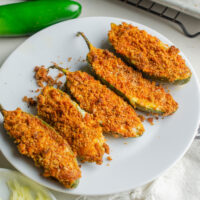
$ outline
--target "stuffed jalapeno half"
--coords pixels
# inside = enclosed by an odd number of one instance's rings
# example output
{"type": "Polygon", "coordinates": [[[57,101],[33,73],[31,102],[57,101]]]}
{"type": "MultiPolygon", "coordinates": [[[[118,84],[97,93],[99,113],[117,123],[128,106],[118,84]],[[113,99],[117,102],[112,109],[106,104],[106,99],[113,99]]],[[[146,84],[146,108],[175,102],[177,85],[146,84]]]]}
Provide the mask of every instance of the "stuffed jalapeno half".
{"type": "Polygon", "coordinates": [[[169,46],[160,41],[158,38],[149,34],[145,30],[140,30],[136,27],[130,24],[124,23],[117,25],[113,23],[111,25],[111,29],[108,34],[109,41],[114,48],[116,52],[121,55],[127,62],[135,67],[142,72],[144,76],[153,80],[163,82],[174,84],[183,84],[187,83],[190,79],[192,74],[190,70],[186,65],[185,61],[179,53],[179,49],[174,46],[169,46]]]}
{"type": "Polygon", "coordinates": [[[81,34],[87,43],[90,51],[87,55],[87,59],[93,71],[100,80],[109,87],[129,102],[133,107],[143,111],[166,116],[173,113],[178,109],[178,105],[171,95],[165,91],[163,87],[156,85],[156,83],[143,78],[142,74],[125,64],[121,59],[117,57],[111,52],[107,50],[103,49],[96,48],[91,44],[83,33],[78,33],[81,34]]]}
{"type": "Polygon", "coordinates": [[[76,157],[72,151],[68,143],[51,127],[42,120],[37,117],[22,111],[19,107],[14,111],[6,111],[0,105],[0,110],[4,118],[4,127],[8,134],[14,139],[14,143],[17,144],[17,147],[20,153],[32,159],[37,167],[41,167],[44,171],[43,176],[47,177],[51,177],[58,180],[61,183],[67,188],[75,188],[78,184],[81,176],[81,172],[77,162],[76,157]]]}
{"type": "Polygon", "coordinates": [[[142,135],[144,131],[144,128],[139,117],[137,115],[133,108],[125,101],[120,97],[104,85],[101,84],[100,81],[96,80],[92,76],[85,72],[79,71],[74,72],[70,72],[56,65],[51,68],[56,68],[62,71],[66,74],[66,78],[67,80],[65,86],[67,91],[69,91],[79,104],[81,108],[90,113],[93,114],[94,118],[99,122],[103,129],[104,133],[109,133],[115,136],[130,137],[137,137],[142,135]]]}
{"type": "Polygon", "coordinates": [[[82,162],[87,161],[92,162],[96,162],[97,164],[101,164],[104,153],[107,148],[107,144],[105,143],[105,139],[102,133],[102,129],[97,121],[93,120],[93,116],[83,110],[71,99],[69,95],[58,89],[48,86],[46,86],[42,91],[42,92],[38,97],[38,106],[37,104],[38,115],[45,121],[55,128],[55,129],[70,145],[74,153],[80,158],[82,162]]]}

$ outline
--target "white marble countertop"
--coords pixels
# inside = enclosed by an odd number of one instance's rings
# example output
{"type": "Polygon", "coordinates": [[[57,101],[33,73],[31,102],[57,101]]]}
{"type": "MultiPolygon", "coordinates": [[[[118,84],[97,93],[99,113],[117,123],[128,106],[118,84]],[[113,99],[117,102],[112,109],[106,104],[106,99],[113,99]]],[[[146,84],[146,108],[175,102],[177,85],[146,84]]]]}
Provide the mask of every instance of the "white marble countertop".
{"type": "MultiPolygon", "coordinates": [[[[185,37],[177,25],[174,24],[158,17],[140,10],[136,8],[126,5],[124,3],[117,0],[79,0],[83,6],[83,11],[81,17],[96,16],[108,16],[122,18],[132,20],[137,22],[148,26],[154,29],[164,35],[168,38],[180,48],[189,59],[195,69],[198,76],[200,79],[200,62],[199,58],[200,54],[200,36],[192,39],[185,37]]],[[[21,38],[0,38],[0,65],[2,64],[12,51],[24,41],[27,38],[25,37],[21,38]]],[[[180,17],[182,17],[186,26],[193,32],[200,31],[200,20],[184,15],[180,17]]],[[[6,160],[0,152],[0,168],[14,169],[6,160]]],[[[73,199],[72,196],[55,192],[53,192],[57,198],[59,200],[73,199]]]]}

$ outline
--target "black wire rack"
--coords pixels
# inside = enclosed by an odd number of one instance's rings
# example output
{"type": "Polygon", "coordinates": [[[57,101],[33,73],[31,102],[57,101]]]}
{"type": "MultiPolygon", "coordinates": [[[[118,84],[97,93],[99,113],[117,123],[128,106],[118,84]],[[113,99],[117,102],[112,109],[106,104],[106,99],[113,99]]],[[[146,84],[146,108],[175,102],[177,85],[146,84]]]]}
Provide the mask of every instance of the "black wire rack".
{"type": "Polygon", "coordinates": [[[120,1],[125,3],[136,7],[140,9],[144,10],[153,14],[159,16],[176,24],[181,28],[184,34],[188,37],[193,38],[198,36],[199,34],[200,36],[200,32],[197,32],[192,34],[188,31],[184,25],[178,18],[181,13],[182,12],[176,11],[174,12],[176,12],[174,16],[173,17],[166,15],[167,10],[168,12],[169,7],[164,6],[162,10],[160,12],[152,9],[158,4],[154,2],[151,2],[149,6],[147,7],[141,4],[146,0],[134,0],[136,1],[130,0],[120,0],[120,1]]]}

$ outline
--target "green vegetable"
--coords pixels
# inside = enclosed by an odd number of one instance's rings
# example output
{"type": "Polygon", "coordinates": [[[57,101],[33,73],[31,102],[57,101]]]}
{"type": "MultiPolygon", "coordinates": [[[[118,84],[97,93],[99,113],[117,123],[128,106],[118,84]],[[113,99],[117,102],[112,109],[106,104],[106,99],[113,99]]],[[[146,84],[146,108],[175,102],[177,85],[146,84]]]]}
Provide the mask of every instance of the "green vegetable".
{"type": "Polygon", "coordinates": [[[14,179],[15,180],[10,180],[7,184],[11,192],[10,199],[11,200],[50,200],[51,198],[47,196],[47,195],[40,191],[36,193],[36,195],[33,195],[33,193],[30,188],[24,185],[23,185],[16,180],[14,179]],[[35,198],[33,197],[35,196],[35,198]]]}
{"type": "MultiPolygon", "coordinates": [[[[104,57],[103,56],[105,51],[104,49],[99,49],[94,47],[87,38],[84,33],[78,31],[77,36],[81,35],[85,41],[89,49],[89,53],[87,54],[87,58],[86,58],[88,63],[95,75],[97,79],[99,79],[102,83],[106,85],[111,89],[117,94],[127,101],[135,108],[142,111],[161,115],[167,115],[171,114],[176,111],[177,107],[175,106],[174,105],[174,109],[169,111],[166,107],[167,104],[172,106],[175,102],[171,96],[167,95],[165,91],[160,92],[160,89],[156,88],[156,86],[149,81],[147,81],[141,76],[134,76],[136,75],[134,74],[139,72],[132,71],[132,76],[135,77],[135,82],[137,82],[138,84],[134,84],[134,87],[138,89],[138,92],[140,88],[141,89],[139,86],[139,82],[140,84],[144,85],[142,89],[146,90],[150,92],[155,91],[154,92],[158,91],[153,97],[152,99],[145,98],[142,94],[140,98],[140,96],[134,95],[128,90],[123,90],[115,83],[117,82],[115,79],[109,78],[109,76],[105,76],[105,74],[112,74],[111,76],[116,78],[119,74],[119,77],[123,77],[122,80],[118,79],[118,81],[122,84],[120,85],[125,85],[123,73],[126,74],[126,69],[127,71],[129,67],[126,65],[122,68],[118,67],[119,61],[113,69],[112,67],[108,68],[102,64],[95,64],[94,59],[99,60],[104,57]],[[164,105],[161,100],[157,97],[158,95],[159,94],[162,99],[165,103],[164,105]],[[168,100],[167,97],[168,96],[168,100]]],[[[111,59],[117,62],[118,58],[112,54],[112,57],[111,55],[103,59],[108,60],[107,64],[108,66],[111,61],[111,59]]]]}
{"type": "MultiPolygon", "coordinates": [[[[43,147],[43,150],[38,153],[36,153],[32,154],[28,152],[23,155],[25,155],[32,158],[35,163],[36,166],[41,167],[45,170],[49,170],[51,173],[52,166],[50,165],[44,165],[44,162],[41,160],[50,159],[45,154],[40,153],[45,150],[45,148],[49,151],[51,147],[43,147]]],[[[66,180],[61,180],[59,175],[61,170],[62,169],[58,169],[58,167],[54,167],[54,174],[52,173],[48,175],[52,177],[63,183],[66,188],[73,188],[77,187],[79,183],[79,179],[70,180],[71,179],[71,175],[69,175],[69,180],[67,178],[68,175],[63,178],[66,180]]],[[[76,169],[71,166],[75,166],[78,171],[80,170],[77,162],[76,157],[72,151],[71,148],[67,142],[65,144],[66,150],[62,152],[61,150],[61,154],[62,153],[68,152],[71,163],[69,163],[65,160],[66,161],[58,163],[58,164],[63,166],[63,163],[69,164],[67,165],[70,166],[69,171],[70,169],[69,174],[73,174],[73,170],[75,170],[76,169]],[[74,157],[73,161],[71,158],[74,157]]],[[[56,136],[57,135],[59,135],[59,133],[55,131],[55,129],[48,124],[37,116],[21,111],[24,113],[30,116],[33,121],[35,117],[36,118],[40,121],[37,125],[40,126],[40,122],[42,123],[46,126],[45,129],[46,132],[50,131],[49,137],[51,137],[52,133],[56,136]]],[[[31,198],[21,198],[20,194],[26,192],[28,196],[28,193],[29,187],[28,189],[24,188],[19,189],[19,184],[18,184],[14,182],[11,185],[9,182],[9,186],[14,190],[13,188],[17,188],[16,191],[18,191],[22,190],[22,192],[18,194],[17,192],[13,193],[13,198],[10,199],[13,200],[18,200],[18,199],[16,195],[19,195],[19,200],[23,200],[23,199],[27,200],[31,200],[31,198]]],[[[6,131],[7,131],[8,135],[16,141],[16,140],[18,141],[14,143],[20,144],[22,140],[23,131],[22,133],[20,130],[17,139],[12,131],[5,128],[5,125],[4,127],[6,131]]],[[[1,104],[0,105],[0,112],[4,118],[6,112],[9,113],[5,110],[1,104]]],[[[15,120],[14,124],[11,125],[14,126],[20,122],[16,120],[14,116],[13,120],[15,120]]],[[[31,144],[33,144],[33,148],[36,148],[35,142],[31,144]]],[[[26,128],[30,127],[30,125],[29,125],[22,126],[26,128]]],[[[23,143],[26,147],[27,143],[29,146],[30,142],[26,143],[23,143]]],[[[36,198],[36,200],[40,200],[41,194],[40,196],[36,198]]],[[[3,122],[6,123],[6,117],[3,122]]],[[[57,142],[59,138],[54,140],[57,142]]],[[[44,144],[44,140],[40,143],[44,144]]],[[[22,115],[17,116],[20,118],[21,116],[22,115]]],[[[61,136],[58,137],[62,138],[61,136]]],[[[54,151],[54,149],[51,150],[54,151]]],[[[13,111],[8,111],[11,112],[13,111]]],[[[33,133],[32,131],[31,134],[33,133]]]]}
{"type": "MultiPolygon", "coordinates": [[[[103,84],[102,86],[100,82],[95,83],[94,79],[92,79],[91,75],[85,75],[87,74],[86,72],[84,76],[84,72],[79,71],[83,76],[85,78],[76,79],[76,74],[74,78],[73,75],[74,72],[69,72],[68,69],[65,69],[55,64],[55,65],[49,67],[48,69],[56,69],[60,71],[65,75],[66,75],[66,80],[65,85],[63,89],[73,97],[80,105],[84,110],[83,106],[84,102],[89,101],[91,101],[87,97],[81,94],[80,90],[75,87],[78,85],[71,83],[73,84],[68,84],[68,78],[69,76],[73,77],[72,79],[81,81],[78,83],[82,86],[86,85],[87,88],[88,86],[89,91],[94,93],[97,97],[94,98],[97,99],[97,103],[99,98],[100,99],[101,99],[101,95],[100,97],[99,95],[98,91],[96,91],[98,94],[96,94],[94,90],[93,89],[94,87],[98,87],[101,91],[103,89],[107,92],[111,91],[109,89],[104,87],[102,88],[103,84]],[[82,102],[77,99],[77,96],[80,96],[83,101],[82,102]],[[77,91],[77,95],[74,95],[73,91],[77,91]],[[84,82],[84,79],[89,81],[87,83],[84,82]],[[92,84],[92,87],[90,87],[90,84],[92,84]],[[82,83],[80,82],[83,81],[82,83]]],[[[104,119],[100,117],[100,118],[96,120],[98,121],[100,125],[102,125],[104,133],[111,133],[114,137],[138,137],[142,135],[144,131],[143,125],[142,124],[139,120],[136,124],[132,124],[133,125],[130,131],[130,134],[126,135],[120,130],[127,129],[123,127],[124,122],[121,121],[120,124],[123,125],[119,128],[122,128],[117,130],[116,131],[117,127],[115,128],[112,127],[110,128],[104,128],[104,124],[108,123],[104,119]]],[[[114,108],[114,112],[113,114],[109,114],[107,115],[117,120],[118,116],[120,116],[119,112],[118,111],[116,115],[115,109],[119,110],[118,108],[116,109],[116,97],[114,93],[109,93],[109,95],[104,98],[102,95],[103,103],[106,98],[110,103],[112,100],[111,98],[115,99],[113,102],[115,104],[114,108]]],[[[109,106],[109,103],[107,105],[106,101],[105,103],[96,105],[95,104],[94,109],[92,104],[88,105],[85,111],[91,113],[89,114],[99,113],[98,107],[99,108],[103,108],[103,106],[109,106]]],[[[123,101],[118,101],[120,104],[122,109],[126,112],[128,108],[127,106],[124,106],[123,101]]],[[[131,117],[131,119],[135,118],[133,112],[130,117],[131,117]]],[[[127,126],[131,126],[132,125],[128,123],[127,122],[127,126]]],[[[85,91],[86,91],[83,87],[83,93],[85,91]]],[[[110,109],[111,108],[108,108],[108,114],[110,109]]],[[[124,115],[123,117],[127,118],[128,117],[124,115]]],[[[127,121],[127,119],[123,120],[127,121]]],[[[96,102],[96,100],[93,101],[96,102]]],[[[109,121],[108,124],[110,123],[109,121]]]]}
{"type": "Polygon", "coordinates": [[[153,45],[155,38],[147,33],[136,28],[133,32],[130,27],[134,27],[125,23],[118,25],[111,23],[111,29],[108,34],[108,39],[110,44],[114,49],[116,54],[119,56],[131,66],[141,72],[145,78],[149,79],[156,82],[163,83],[178,85],[186,84],[191,78],[192,74],[189,68],[183,63],[185,61],[180,56],[178,59],[178,49],[169,53],[175,47],[166,45],[157,38],[156,40],[157,44],[153,45]],[[169,52],[168,53],[163,56],[161,56],[161,52],[169,52]],[[141,44],[141,46],[138,46],[136,40],[138,40],[141,44]],[[147,55],[143,54],[144,51],[147,51],[149,53],[147,55]],[[142,43],[148,43],[148,47],[142,43]],[[146,38],[143,41],[142,37],[146,38]],[[151,68],[149,70],[148,64],[151,68]],[[123,37],[123,42],[121,41],[123,37]]]}
{"type": "MultiPolygon", "coordinates": [[[[170,80],[165,77],[159,77],[151,75],[150,77],[150,75],[146,73],[141,71],[141,72],[145,78],[149,79],[156,82],[165,83],[171,83],[170,80]]],[[[185,84],[190,81],[191,77],[191,75],[186,78],[184,79],[176,79],[176,80],[172,82],[172,84],[177,85],[181,85],[185,84]]],[[[131,64],[130,61],[129,63],[131,64]]]]}
{"type": "MultiPolygon", "coordinates": [[[[177,79],[172,82],[166,77],[156,76],[151,75],[142,71],[143,70],[140,70],[135,66],[134,61],[132,61],[128,58],[124,56],[121,56],[125,61],[135,69],[136,69],[142,73],[143,74],[143,78],[144,77],[151,80],[152,81],[158,82],[161,83],[165,83],[177,85],[181,85],[185,84],[190,81],[192,75],[190,74],[187,78],[183,79],[179,78],[181,79],[177,79]]],[[[114,49],[113,45],[112,46],[114,49]]]]}
{"type": "Polygon", "coordinates": [[[170,78],[158,76],[154,76],[144,72],[144,71],[138,69],[133,60],[130,59],[125,56],[121,55],[122,54],[117,53],[113,45],[109,42],[113,49],[114,53],[124,61],[124,62],[133,67],[133,69],[137,70],[142,73],[143,77],[152,81],[154,81],[158,83],[178,85],[182,85],[188,83],[190,81],[192,74],[190,74],[187,78],[183,79],[184,78],[177,79],[172,82],[168,79],[170,78]]]}
{"type": "MultiPolygon", "coordinates": [[[[125,100],[131,105],[135,108],[139,109],[138,110],[146,112],[151,113],[162,115],[166,112],[162,111],[159,107],[155,107],[157,106],[153,104],[151,106],[151,104],[144,106],[137,102],[137,99],[133,97],[132,98],[127,96],[123,93],[117,89],[112,85],[100,76],[98,74],[97,75],[93,69],[92,70],[95,74],[95,75],[97,78],[99,80],[104,84],[106,85],[125,100]]],[[[91,67],[92,67],[91,63],[90,66],[91,67]]]]}
{"type": "Polygon", "coordinates": [[[75,18],[79,16],[81,12],[81,6],[78,2],[70,1],[71,0],[50,1],[44,0],[46,1],[34,1],[18,3],[0,6],[0,36],[18,36],[29,35],[34,33],[46,27],[59,22],[70,19],[75,18]]]}
{"type": "Polygon", "coordinates": [[[78,179],[74,181],[73,184],[72,183],[70,187],[73,189],[76,188],[79,184],[80,180],[78,179]]]}

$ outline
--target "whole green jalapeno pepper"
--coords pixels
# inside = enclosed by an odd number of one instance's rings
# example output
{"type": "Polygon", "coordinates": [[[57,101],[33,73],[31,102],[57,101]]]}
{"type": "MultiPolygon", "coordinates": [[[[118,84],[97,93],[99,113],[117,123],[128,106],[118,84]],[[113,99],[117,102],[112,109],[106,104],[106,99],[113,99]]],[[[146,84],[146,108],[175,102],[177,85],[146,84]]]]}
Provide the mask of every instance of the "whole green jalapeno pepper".
{"type": "Polygon", "coordinates": [[[81,12],[81,5],[77,2],[68,0],[66,1],[62,0],[56,1],[49,1],[33,1],[18,3],[11,4],[0,6],[0,37],[5,36],[20,36],[29,35],[34,33],[46,27],[59,22],[70,19],[75,18],[79,16],[81,12]]]}

